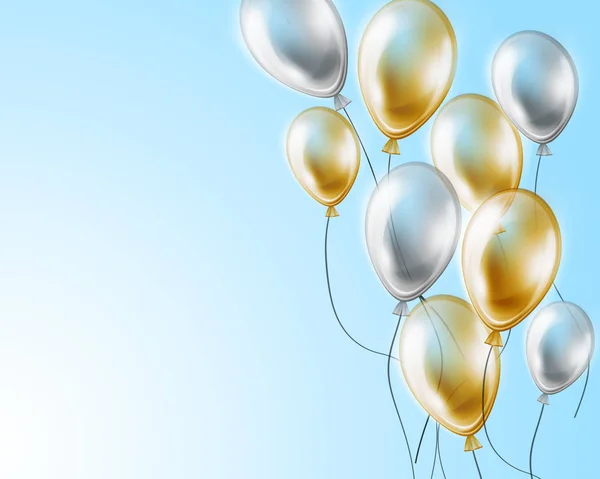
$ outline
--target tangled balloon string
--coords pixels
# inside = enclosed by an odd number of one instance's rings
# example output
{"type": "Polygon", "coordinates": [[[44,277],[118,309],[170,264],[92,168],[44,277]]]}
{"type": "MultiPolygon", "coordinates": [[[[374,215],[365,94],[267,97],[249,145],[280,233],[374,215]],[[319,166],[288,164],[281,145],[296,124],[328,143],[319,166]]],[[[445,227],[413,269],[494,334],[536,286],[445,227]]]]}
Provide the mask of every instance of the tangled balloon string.
{"type": "Polygon", "coordinates": [[[387,384],[406,444],[413,479],[423,439],[431,418],[435,420],[435,447],[431,478],[438,463],[445,478],[440,445],[440,426],[465,437],[465,451],[472,453],[475,468],[481,479],[482,473],[475,451],[482,446],[474,435],[482,428],[493,451],[506,465],[533,478],[533,452],[549,397],[567,388],[586,372],[585,383],[574,417],[578,417],[587,388],[595,342],[593,326],[585,311],[562,297],[555,282],[562,253],[561,230],[553,211],[537,193],[542,157],[552,155],[549,144],[560,136],[574,113],[580,84],[575,64],[565,47],[544,32],[521,31],[504,40],[493,57],[491,77],[495,100],[476,93],[461,94],[443,104],[456,74],[458,45],[452,25],[445,13],[430,0],[392,0],[374,14],[361,38],[358,55],[358,79],[362,96],[373,123],[383,133],[387,158],[387,176],[379,182],[366,147],[347,108],[351,101],[342,94],[348,74],[348,44],[342,19],[332,0],[241,0],[240,25],[245,44],[259,65],[284,85],[315,98],[332,98],[334,109],[314,106],[298,115],[287,132],[286,154],[295,177],[311,197],[326,207],[325,248],[325,273],[332,312],[345,335],[363,350],[387,359],[387,384]],[[363,153],[375,185],[365,217],[366,246],[377,278],[398,303],[393,313],[399,316],[388,352],[368,347],[351,334],[339,317],[333,298],[328,251],[330,221],[356,181],[363,153]],[[541,409],[529,453],[529,471],[515,467],[500,454],[492,442],[486,425],[497,395],[501,359],[515,327],[534,313],[552,286],[560,299],[535,313],[527,330],[526,357],[533,381],[540,390],[541,409]],[[391,381],[391,361],[398,361],[408,387],[427,414],[414,459],[391,381]],[[470,302],[446,294],[423,298],[450,264],[461,234],[461,205],[473,214],[462,243],[462,273],[470,302]],[[438,111],[429,136],[433,166],[419,162],[406,162],[392,169],[392,156],[401,154],[398,141],[410,137],[438,111]],[[519,188],[523,169],[522,135],[537,144],[538,161],[533,192],[519,188]],[[407,303],[419,299],[409,314],[407,303]]]}

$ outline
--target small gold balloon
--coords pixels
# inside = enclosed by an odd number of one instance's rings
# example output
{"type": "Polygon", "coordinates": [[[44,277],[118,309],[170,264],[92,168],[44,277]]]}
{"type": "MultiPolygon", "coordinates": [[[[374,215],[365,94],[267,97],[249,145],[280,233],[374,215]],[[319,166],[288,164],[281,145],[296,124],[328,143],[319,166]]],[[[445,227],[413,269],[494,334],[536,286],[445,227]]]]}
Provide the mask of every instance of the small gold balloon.
{"type": "Polygon", "coordinates": [[[500,359],[497,348],[490,355],[490,347],[483,343],[490,331],[481,321],[473,308],[468,302],[452,296],[440,295],[426,300],[415,307],[406,320],[400,336],[399,347],[401,367],[408,386],[419,403],[436,421],[454,433],[467,437],[465,451],[475,450],[481,446],[474,436],[483,426],[493,407],[500,382],[500,359]],[[484,369],[489,355],[488,370],[484,369]],[[485,389],[483,385],[485,371],[485,389]],[[482,404],[483,392],[485,396],[482,404]]]}
{"type": "Polygon", "coordinates": [[[554,281],[561,259],[561,235],[559,225],[551,209],[541,197],[528,190],[517,189],[501,192],[488,199],[475,213],[468,225],[463,242],[462,265],[466,288],[477,313],[489,328],[495,331],[488,339],[488,344],[501,345],[499,332],[513,328],[532,312],[544,297],[554,281]],[[499,224],[504,231],[498,234],[499,224]]]}
{"type": "Polygon", "coordinates": [[[335,207],[347,196],[358,174],[360,163],[360,146],[355,132],[349,121],[332,109],[321,107],[315,107],[305,111],[296,118],[289,129],[286,148],[289,164],[295,176],[304,189],[318,202],[328,207],[327,216],[338,216],[335,207]]]}
{"type": "Polygon", "coordinates": [[[431,133],[431,150],[434,164],[450,179],[456,190],[462,205],[470,211],[474,211],[486,200],[500,191],[517,188],[520,182],[523,164],[523,153],[520,135],[496,102],[485,96],[474,94],[467,94],[456,97],[442,107],[434,122],[431,133]]]}
{"type": "Polygon", "coordinates": [[[397,140],[409,136],[424,124],[438,108],[447,94],[454,78],[457,56],[457,44],[454,31],[448,19],[441,9],[428,0],[395,0],[383,7],[371,20],[362,38],[359,51],[359,80],[363,96],[371,116],[378,127],[389,139],[383,151],[393,154],[399,154],[397,140]]]}

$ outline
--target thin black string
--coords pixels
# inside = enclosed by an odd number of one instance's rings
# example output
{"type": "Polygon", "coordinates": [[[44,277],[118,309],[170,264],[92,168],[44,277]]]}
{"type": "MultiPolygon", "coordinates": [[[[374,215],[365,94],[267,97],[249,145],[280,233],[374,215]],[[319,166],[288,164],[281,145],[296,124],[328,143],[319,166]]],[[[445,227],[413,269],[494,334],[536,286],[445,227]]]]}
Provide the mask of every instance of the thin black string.
{"type": "Polygon", "coordinates": [[[482,476],[481,472],[477,459],[475,451],[472,451],[474,459],[477,469],[479,476],[480,479],[482,479],[482,476]]]}
{"type": "Polygon", "coordinates": [[[388,175],[389,175],[391,168],[391,163],[392,155],[391,153],[389,154],[388,163],[387,171],[388,175]]]}
{"type": "Polygon", "coordinates": [[[585,383],[581,398],[580,399],[577,409],[575,413],[574,418],[578,418],[577,417],[585,395],[588,383],[590,372],[590,365],[588,361],[588,365],[585,383]]]}
{"type": "Polygon", "coordinates": [[[440,441],[439,436],[440,431],[440,427],[439,422],[436,426],[437,445],[439,461],[442,472],[444,479],[446,479],[445,471],[443,465],[441,453],[440,441]]]}
{"type": "Polygon", "coordinates": [[[358,138],[371,171],[374,180],[377,185],[379,183],[378,182],[372,165],[369,158],[368,154],[360,136],[352,120],[345,107],[344,106],[343,110],[345,113],[355,132],[358,138]]]}
{"type": "Polygon", "coordinates": [[[438,450],[439,444],[438,439],[439,441],[439,437],[436,433],[436,442],[435,444],[434,459],[431,474],[431,479],[433,479],[435,471],[437,459],[438,450]]]}
{"type": "Polygon", "coordinates": [[[507,346],[509,342],[511,337],[512,330],[511,328],[508,332],[508,334],[503,346],[499,354],[499,358],[502,355],[507,346]]]}
{"type": "MultiPolygon", "coordinates": [[[[487,428],[487,421],[485,417],[485,384],[487,372],[488,367],[490,358],[494,348],[494,346],[490,346],[490,348],[485,365],[483,378],[482,393],[482,417],[484,421],[484,431],[487,439],[492,449],[497,456],[507,465],[513,469],[520,472],[524,474],[529,474],[529,472],[518,468],[510,463],[505,459],[501,456],[494,446],[489,436],[487,428]]],[[[541,479],[537,476],[533,476],[539,479],[541,479]]]]}
{"type": "MultiPolygon", "coordinates": [[[[588,366],[587,370],[585,383],[579,403],[576,411],[574,417],[575,418],[577,417],[579,410],[581,406],[586,393],[589,378],[590,370],[590,363],[588,359],[588,366]]],[[[537,170],[536,173],[535,182],[534,193],[537,194],[537,187],[541,161],[541,154],[539,157],[537,170]]],[[[565,302],[564,298],[557,287],[554,281],[553,286],[561,301],[565,302]]]]}
{"type": "MultiPolygon", "coordinates": [[[[328,216],[327,220],[325,234],[325,267],[328,290],[332,309],[338,323],[346,335],[357,345],[367,351],[380,356],[388,357],[388,354],[374,350],[365,346],[356,340],[346,329],[342,323],[338,315],[334,302],[332,294],[330,281],[328,261],[328,234],[330,219],[328,216]]],[[[392,359],[399,360],[395,357],[391,356],[392,359]]]]}
{"type": "Polygon", "coordinates": [[[423,439],[430,419],[430,416],[428,416],[425,423],[419,442],[415,457],[415,465],[418,461],[418,459],[423,439]]]}
{"type": "Polygon", "coordinates": [[[535,441],[541,421],[543,414],[545,406],[542,402],[542,406],[539,418],[536,427],[532,441],[531,448],[530,447],[529,465],[530,471],[529,473],[531,478],[536,477],[538,477],[533,475],[532,468],[533,452],[535,441]]]}
{"type": "Polygon", "coordinates": [[[402,430],[405,440],[407,449],[409,456],[413,479],[415,479],[415,472],[413,463],[412,454],[407,434],[399,411],[395,397],[392,385],[391,378],[391,357],[402,318],[402,316],[399,316],[395,331],[392,340],[390,347],[388,358],[387,367],[387,375],[389,388],[390,392],[398,419],[401,426],[402,430]]]}

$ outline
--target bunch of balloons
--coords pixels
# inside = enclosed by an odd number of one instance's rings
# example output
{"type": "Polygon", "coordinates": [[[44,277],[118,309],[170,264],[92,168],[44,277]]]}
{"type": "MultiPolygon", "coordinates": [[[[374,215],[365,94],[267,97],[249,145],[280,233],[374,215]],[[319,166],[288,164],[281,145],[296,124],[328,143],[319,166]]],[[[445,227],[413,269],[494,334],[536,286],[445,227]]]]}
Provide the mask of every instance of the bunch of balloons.
{"type": "MultiPolygon", "coordinates": [[[[390,361],[398,360],[408,387],[428,414],[441,426],[466,438],[464,451],[472,452],[481,477],[475,451],[482,446],[475,437],[493,410],[501,375],[501,355],[513,329],[535,310],[553,285],[561,260],[561,230],[551,207],[537,194],[537,173],[533,192],[520,187],[523,159],[521,134],[538,144],[538,174],[542,157],[552,154],[548,145],[561,134],[575,110],[578,93],[578,75],[572,58],[558,41],[536,30],[516,33],[503,42],[494,56],[491,77],[497,102],[480,94],[459,95],[442,105],[454,79],[459,48],[452,25],[442,10],[429,0],[393,0],[376,13],[364,31],[358,55],[358,80],[371,119],[387,139],[382,151],[388,154],[388,174],[378,182],[363,144],[346,109],[350,101],[341,94],[348,71],[348,45],[342,19],[331,0],[241,0],[241,28],[246,45],[259,64],[275,78],[297,91],[320,98],[333,98],[335,109],[316,107],[302,112],[293,122],[287,135],[287,156],[293,173],[309,195],[326,207],[325,262],[331,304],[339,324],[354,342],[370,352],[387,357],[390,390],[405,437],[414,478],[415,474],[410,444],[396,403],[390,379],[390,361]],[[359,171],[362,148],[376,183],[364,218],[366,243],[372,265],[383,286],[399,302],[394,312],[399,318],[389,354],[370,349],[350,335],[337,315],[331,292],[327,259],[327,236],[330,220],[351,189],[359,171]],[[462,242],[462,271],[469,300],[445,295],[423,297],[449,265],[461,238],[462,206],[472,214],[462,242]],[[398,141],[413,134],[438,111],[430,134],[432,164],[411,161],[391,169],[391,156],[400,154],[398,141]],[[419,299],[417,304],[409,314],[408,302],[419,299]],[[402,317],[407,318],[396,341],[402,317]],[[509,332],[504,343],[501,332],[509,332]]],[[[527,335],[526,356],[531,375],[542,394],[540,420],[550,396],[572,385],[589,367],[595,344],[593,325],[583,309],[564,300],[554,285],[562,301],[543,308],[531,321],[527,335]]],[[[531,455],[528,472],[533,478],[531,455]]]]}

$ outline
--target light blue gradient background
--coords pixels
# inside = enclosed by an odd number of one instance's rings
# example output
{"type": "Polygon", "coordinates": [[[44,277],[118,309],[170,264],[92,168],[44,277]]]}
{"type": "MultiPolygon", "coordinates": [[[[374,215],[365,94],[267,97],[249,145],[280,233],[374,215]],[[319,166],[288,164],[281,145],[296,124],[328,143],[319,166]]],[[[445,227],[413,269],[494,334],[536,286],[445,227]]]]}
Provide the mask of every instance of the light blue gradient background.
{"type": "MultiPolygon", "coordinates": [[[[343,335],[330,311],[323,269],[324,210],[301,191],[287,167],[283,146],[287,126],[300,111],[315,105],[332,105],[286,89],[264,74],[245,51],[238,32],[238,1],[22,1],[3,4],[0,32],[0,477],[11,479],[130,479],[134,478],[273,479],[409,478],[410,469],[386,383],[385,359],[361,351],[343,335]]],[[[544,161],[539,188],[559,218],[564,236],[564,256],[557,282],[566,298],[580,304],[596,322],[600,312],[597,289],[598,253],[598,164],[596,159],[599,27],[595,7],[547,0],[439,1],[455,27],[459,44],[458,71],[450,96],[470,92],[492,95],[489,76],[492,53],[504,38],[521,29],[540,29],[558,38],[572,52],[581,76],[581,98],[572,122],[552,146],[555,156],[544,161]]],[[[362,229],[366,202],[373,186],[365,161],[356,184],[331,226],[331,269],[334,292],[342,319],[355,336],[374,348],[387,349],[394,327],[393,302],[378,282],[366,254],[362,229]]],[[[544,478],[597,477],[595,441],[599,387],[594,373],[579,420],[571,419],[583,386],[582,381],[553,399],[541,428],[535,456],[536,472],[544,478]]],[[[538,394],[523,360],[526,322],[517,328],[504,358],[501,391],[488,426],[499,450],[519,466],[526,468],[530,441],[539,411],[538,394]]],[[[356,80],[356,51],[366,22],[384,2],[373,0],[337,0],[350,40],[350,73],[344,94],[355,101],[349,108],[380,175],[384,172],[383,138],[367,116],[356,80]]],[[[462,453],[463,440],[443,430],[441,446],[448,478],[476,478],[472,456],[462,453]]],[[[395,386],[411,440],[415,446],[425,417],[395,370],[395,386]]],[[[400,161],[427,160],[430,122],[402,145],[400,161]]],[[[526,477],[506,468],[486,446],[478,454],[485,479],[526,477]]],[[[457,257],[431,293],[465,294],[457,257]]],[[[419,463],[417,477],[429,477],[434,443],[430,428],[419,463]]],[[[523,186],[532,187],[535,166],[533,145],[527,141],[523,186]]],[[[544,303],[558,299],[551,292],[544,303]]]]}

